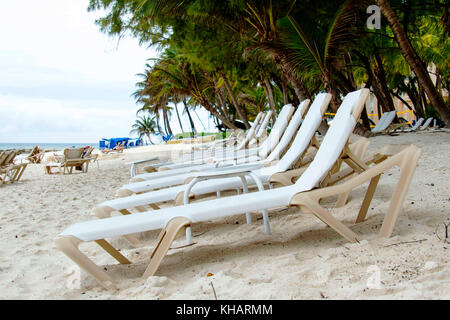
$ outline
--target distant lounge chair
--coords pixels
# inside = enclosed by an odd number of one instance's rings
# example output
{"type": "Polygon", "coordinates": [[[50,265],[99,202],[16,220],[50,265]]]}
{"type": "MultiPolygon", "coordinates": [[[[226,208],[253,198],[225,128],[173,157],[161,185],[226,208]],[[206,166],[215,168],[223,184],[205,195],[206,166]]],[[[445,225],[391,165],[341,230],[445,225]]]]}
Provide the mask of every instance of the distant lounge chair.
{"type": "MultiPolygon", "coordinates": [[[[57,167],[58,173],[63,174],[67,173],[72,174],[74,167],[82,167],[92,159],[85,159],[81,156],[83,156],[84,148],[65,148],[63,154],[63,158],[61,162],[45,163],[45,170],[47,174],[53,174],[52,169],[57,167]]],[[[82,171],[85,172],[87,171],[85,167],[82,171]]]]}
{"type": "Polygon", "coordinates": [[[419,130],[422,131],[429,130],[431,128],[430,125],[433,120],[433,117],[429,117],[420,128],[419,130]]]}
{"type": "MultiPolygon", "coordinates": [[[[232,144],[226,148],[220,140],[216,142],[212,143],[199,151],[188,154],[189,159],[185,158],[178,161],[174,161],[162,162],[143,167],[143,170],[149,173],[154,172],[160,170],[157,168],[172,165],[190,165],[203,164],[205,159],[205,158],[212,157],[217,153],[217,149],[221,152],[239,151],[247,148],[251,140],[254,136],[258,126],[262,120],[261,120],[265,113],[260,112],[255,119],[252,125],[246,134],[243,140],[239,142],[236,140],[232,140],[232,144]],[[218,144],[223,146],[221,148],[217,148],[218,144]]],[[[132,178],[134,177],[132,174],[132,178]]]]}
{"type": "Polygon", "coordinates": [[[153,230],[162,229],[151,257],[150,263],[142,276],[147,278],[155,273],[174,240],[180,235],[183,230],[189,231],[193,223],[230,216],[246,212],[263,210],[283,206],[295,206],[304,211],[310,212],[350,242],[358,242],[358,237],[354,232],[331,215],[320,203],[321,198],[344,194],[369,181],[369,185],[356,221],[359,222],[364,220],[379,180],[382,173],[397,165],[401,168],[399,181],[392,197],[391,203],[380,230],[380,236],[389,237],[393,230],[402,203],[405,197],[421,152],[416,146],[412,145],[394,154],[394,147],[386,147],[371,160],[367,162],[362,162],[353,156],[347,147],[348,138],[354,129],[369,93],[367,88],[346,95],[314,159],[295,184],[271,190],[267,190],[158,210],[158,214],[144,212],[75,224],[63,231],[55,241],[55,246],[107,288],[113,287],[113,279],[77,248],[81,242],[95,241],[122,265],[132,263],[104,239],[153,230]],[[357,174],[341,184],[328,187],[323,186],[342,179],[342,174],[335,175],[334,169],[338,163],[340,158],[352,168],[351,174],[357,174]],[[344,153],[345,157],[339,157],[344,153]]]}
{"type": "Polygon", "coordinates": [[[14,164],[14,160],[18,152],[14,150],[13,151],[5,152],[0,155],[0,184],[5,184],[8,179],[10,183],[14,183],[15,181],[19,181],[24,171],[27,166],[27,163],[14,164]]]}
{"type": "Polygon", "coordinates": [[[371,131],[372,133],[383,134],[387,134],[400,128],[406,125],[404,124],[392,124],[392,123],[396,116],[396,111],[393,111],[389,112],[385,112],[379,120],[376,126],[371,131]]]}
{"type": "Polygon", "coordinates": [[[41,163],[43,158],[45,154],[43,151],[42,153],[38,146],[34,146],[32,150],[28,156],[26,158],[30,163],[34,163],[37,164],[41,163]]]}
{"type": "Polygon", "coordinates": [[[402,128],[401,132],[413,132],[417,131],[424,121],[424,118],[419,118],[412,127],[408,128],[402,128]]]}

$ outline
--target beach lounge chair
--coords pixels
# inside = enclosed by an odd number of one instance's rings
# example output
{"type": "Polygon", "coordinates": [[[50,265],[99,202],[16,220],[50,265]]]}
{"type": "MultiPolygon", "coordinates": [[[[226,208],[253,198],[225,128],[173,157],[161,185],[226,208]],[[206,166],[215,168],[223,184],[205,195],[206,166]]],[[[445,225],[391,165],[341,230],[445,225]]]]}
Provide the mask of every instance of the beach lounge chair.
{"type": "Polygon", "coordinates": [[[428,130],[430,127],[431,122],[433,121],[433,117],[429,117],[423,124],[420,128],[419,130],[421,131],[428,130]]]}
{"type": "Polygon", "coordinates": [[[400,131],[403,132],[412,132],[417,131],[424,121],[424,118],[419,118],[415,123],[413,126],[405,128],[401,128],[400,131]]]}
{"type": "MultiPolygon", "coordinates": [[[[223,154],[228,154],[231,152],[241,152],[248,147],[251,140],[254,136],[256,132],[258,125],[261,121],[264,114],[260,112],[257,117],[248,132],[243,141],[238,144],[228,148],[220,148],[212,147],[214,148],[203,149],[199,152],[195,153],[191,153],[188,158],[182,158],[181,161],[170,162],[155,164],[149,166],[143,167],[144,171],[151,173],[160,170],[160,168],[164,170],[197,165],[205,164],[205,162],[214,160],[213,158],[219,151],[223,154]]],[[[288,105],[281,110],[285,110],[287,109],[291,110],[292,106],[288,105]]],[[[211,167],[208,164],[207,167],[211,167]]]]}
{"type": "Polygon", "coordinates": [[[14,164],[14,160],[17,154],[17,151],[13,150],[8,152],[4,152],[0,157],[0,184],[5,184],[8,179],[10,183],[14,183],[15,181],[19,181],[23,173],[27,166],[27,163],[14,164]]]}
{"type": "Polygon", "coordinates": [[[34,146],[32,150],[28,156],[26,158],[30,163],[34,163],[38,164],[42,162],[43,156],[44,158],[45,153],[40,150],[38,146],[34,146]]]}
{"type": "Polygon", "coordinates": [[[386,133],[394,129],[391,126],[392,122],[394,119],[396,115],[396,111],[392,111],[390,112],[386,112],[382,115],[377,124],[371,131],[373,133],[380,133],[378,134],[386,133]]]}
{"type": "MultiPolygon", "coordinates": [[[[278,143],[282,134],[288,125],[288,123],[294,111],[294,107],[291,105],[285,105],[277,118],[269,136],[260,146],[256,148],[246,149],[229,153],[224,152],[224,154],[220,157],[218,156],[201,159],[197,162],[187,162],[180,164],[168,165],[160,166],[160,170],[154,172],[141,174],[137,175],[131,179],[131,182],[136,182],[158,179],[162,179],[166,177],[173,176],[183,177],[190,172],[199,171],[215,168],[221,166],[231,165],[238,162],[248,162],[250,158],[254,159],[256,157],[260,159],[265,159],[278,143]]],[[[167,186],[173,185],[172,183],[167,186]]]]}
{"type": "MultiPolygon", "coordinates": [[[[58,171],[57,173],[64,174],[68,173],[72,174],[74,167],[82,167],[92,159],[83,159],[82,156],[84,152],[84,148],[66,148],[63,152],[63,157],[61,162],[54,162],[46,163],[44,167],[47,174],[53,174],[52,169],[57,167],[58,171]]],[[[81,171],[85,172],[86,168],[81,171]]]]}
{"type": "Polygon", "coordinates": [[[399,151],[390,146],[384,148],[370,161],[362,164],[354,158],[346,146],[347,141],[356,124],[368,95],[369,89],[361,89],[346,96],[314,159],[294,185],[279,188],[190,204],[182,206],[158,210],[158,215],[146,212],[84,222],[72,225],[61,233],[55,241],[55,246],[107,288],[113,287],[113,279],[77,248],[81,242],[94,241],[98,244],[122,264],[131,264],[129,260],[104,239],[152,230],[162,229],[143,278],[147,278],[155,273],[173,241],[184,229],[189,230],[192,223],[239,214],[250,211],[256,211],[283,206],[296,206],[302,211],[310,212],[350,242],[358,241],[357,235],[345,225],[333,217],[319,202],[323,198],[347,193],[366,182],[370,182],[356,221],[364,220],[378,182],[382,173],[395,166],[399,166],[401,170],[399,180],[380,231],[380,237],[390,237],[401,206],[412,178],[421,152],[418,147],[411,145],[399,151]],[[357,174],[341,184],[321,188],[322,183],[341,179],[342,175],[334,176],[333,168],[343,152],[347,155],[343,159],[357,174]],[[369,162],[376,165],[368,167],[369,162]]]}
{"type": "MultiPolygon", "coordinates": [[[[200,156],[202,159],[206,152],[206,154],[214,153],[213,149],[220,145],[223,148],[229,146],[230,143],[233,147],[240,141],[234,136],[227,139],[218,140],[206,145],[202,145],[201,147],[193,146],[192,151],[189,155],[190,159],[184,159],[181,161],[174,162],[170,161],[166,162],[161,162],[158,157],[153,157],[145,159],[137,160],[126,163],[131,165],[130,174],[132,179],[136,174],[136,165],[159,160],[159,162],[148,166],[144,166],[143,170],[147,172],[153,172],[157,171],[160,166],[168,165],[177,163],[181,163],[185,161],[193,161],[200,156]],[[200,150],[200,153],[195,153],[196,150],[200,150]]],[[[263,114],[264,113],[260,112],[255,119],[251,127],[239,145],[235,148],[239,150],[246,147],[253,136],[263,114]]]]}

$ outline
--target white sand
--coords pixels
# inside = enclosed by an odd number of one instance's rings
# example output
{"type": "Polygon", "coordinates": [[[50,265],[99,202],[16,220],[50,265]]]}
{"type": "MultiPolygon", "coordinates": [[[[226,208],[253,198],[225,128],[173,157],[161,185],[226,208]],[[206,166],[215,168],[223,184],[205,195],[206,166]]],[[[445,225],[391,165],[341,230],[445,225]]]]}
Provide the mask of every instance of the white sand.
{"type": "MultiPolygon", "coordinates": [[[[83,273],[79,282],[79,270],[69,258],[53,248],[53,239],[70,224],[91,219],[90,211],[93,206],[105,200],[114,198],[115,191],[129,180],[129,168],[124,162],[157,154],[167,159],[178,145],[145,147],[103,157],[98,168],[96,164],[91,165],[87,174],[57,175],[45,175],[42,165],[29,165],[19,183],[0,186],[1,209],[0,238],[0,299],[214,299],[212,283],[219,299],[450,299],[450,245],[439,240],[434,233],[438,224],[450,222],[450,132],[435,133],[408,133],[393,137],[381,136],[370,139],[369,153],[388,143],[414,143],[424,150],[392,237],[388,239],[378,239],[377,235],[398,177],[398,168],[393,169],[382,177],[366,221],[357,225],[351,223],[356,217],[365,190],[361,187],[352,192],[350,203],[343,208],[331,209],[334,215],[353,229],[363,240],[358,244],[351,244],[311,215],[301,213],[295,208],[270,211],[272,236],[264,234],[260,219],[252,225],[246,225],[244,215],[196,224],[193,229],[197,245],[169,251],[156,275],[146,281],[140,280],[158,232],[149,232],[139,238],[146,244],[140,249],[132,249],[120,239],[111,242],[136,264],[126,266],[119,266],[94,243],[82,244],[81,249],[98,264],[104,266],[117,281],[118,290],[104,290],[90,276],[83,273]]],[[[183,245],[183,238],[175,242],[174,246],[183,245]]],[[[332,206],[332,201],[327,201],[328,206],[332,206]]]]}

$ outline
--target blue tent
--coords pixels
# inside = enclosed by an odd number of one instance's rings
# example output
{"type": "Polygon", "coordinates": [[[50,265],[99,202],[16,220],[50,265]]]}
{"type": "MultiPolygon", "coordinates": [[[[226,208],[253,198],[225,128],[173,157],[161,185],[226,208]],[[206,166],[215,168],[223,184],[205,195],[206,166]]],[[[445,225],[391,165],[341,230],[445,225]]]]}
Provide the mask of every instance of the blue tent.
{"type": "Polygon", "coordinates": [[[112,138],[108,139],[104,138],[103,139],[99,141],[99,149],[101,150],[106,148],[108,149],[112,149],[119,143],[125,148],[136,146],[138,146],[142,143],[140,139],[134,139],[126,137],[121,137],[123,138],[112,138]]]}

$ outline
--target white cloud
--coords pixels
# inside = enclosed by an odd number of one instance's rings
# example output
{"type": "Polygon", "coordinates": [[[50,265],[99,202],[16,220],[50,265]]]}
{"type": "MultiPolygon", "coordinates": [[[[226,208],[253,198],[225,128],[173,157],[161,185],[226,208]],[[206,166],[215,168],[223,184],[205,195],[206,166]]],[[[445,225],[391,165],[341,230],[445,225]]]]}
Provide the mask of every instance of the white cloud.
{"type": "MultiPolygon", "coordinates": [[[[139,47],[137,39],[124,38],[118,41],[100,32],[94,21],[96,17],[102,16],[101,12],[86,12],[90,0],[22,0],[22,1],[0,1],[0,30],[3,30],[0,45],[0,142],[94,142],[104,137],[128,136],[135,119],[138,107],[130,96],[135,89],[134,85],[140,79],[135,75],[143,71],[148,58],[157,56],[155,50],[139,47]]],[[[212,120],[208,119],[209,113],[202,109],[196,110],[207,131],[215,131],[212,120]]],[[[175,112],[172,113],[171,126],[175,133],[181,132],[175,112]]],[[[181,114],[182,109],[179,105],[184,131],[191,131],[187,116],[181,114]]],[[[198,131],[204,130],[194,111],[192,115],[198,131]]]]}
{"type": "Polygon", "coordinates": [[[147,59],[157,55],[154,51],[139,47],[137,39],[122,39],[119,44],[115,40],[100,32],[94,21],[100,13],[87,13],[88,0],[29,0],[25,1],[1,1],[0,6],[0,29],[4,30],[0,44],[0,111],[0,142],[94,142],[102,137],[127,136],[135,119],[136,105],[130,95],[135,89],[134,85],[138,80],[136,74],[143,71],[147,59]]]}

